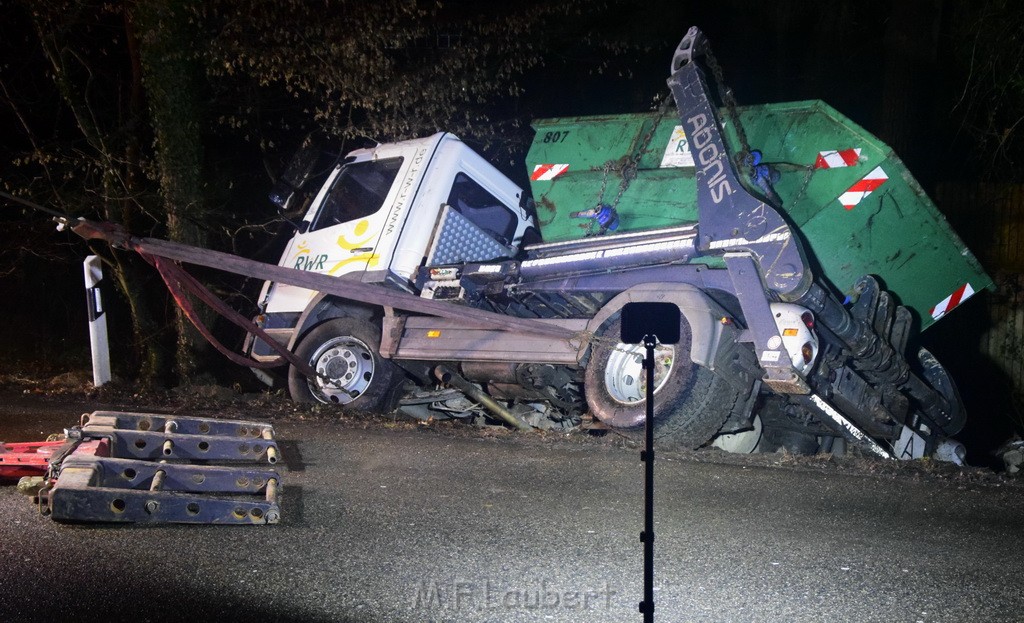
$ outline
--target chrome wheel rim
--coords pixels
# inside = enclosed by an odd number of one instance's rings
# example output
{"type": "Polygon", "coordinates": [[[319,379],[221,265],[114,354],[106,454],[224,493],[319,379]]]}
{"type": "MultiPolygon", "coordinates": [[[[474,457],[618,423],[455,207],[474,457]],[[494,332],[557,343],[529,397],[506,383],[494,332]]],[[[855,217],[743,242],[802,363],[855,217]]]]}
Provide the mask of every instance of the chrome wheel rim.
{"type": "Polygon", "coordinates": [[[349,404],[363,394],[372,382],[374,371],[374,358],[371,349],[363,342],[351,336],[340,336],[327,341],[316,350],[310,358],[309,363],[319,376],[313,379],[307,379],[310,391],[317,400],[324,403],[349,404]]]}
{"type": "MultiPolygon", "coordinates": [[[[647,385],[646,380],[646,372],[643,368],[643,362],[646,355],[646,348],[640,345],[619,343],[609,356],[604,375],[606,391],[611,399],[621,404],[631,405],[644,402],[646,398],[647,385]]],[[[673,346],[658,344],[654,351],[654,393],[657,394],[665,385],[671,374],[675,357],[675,350],[673,346]]]]}

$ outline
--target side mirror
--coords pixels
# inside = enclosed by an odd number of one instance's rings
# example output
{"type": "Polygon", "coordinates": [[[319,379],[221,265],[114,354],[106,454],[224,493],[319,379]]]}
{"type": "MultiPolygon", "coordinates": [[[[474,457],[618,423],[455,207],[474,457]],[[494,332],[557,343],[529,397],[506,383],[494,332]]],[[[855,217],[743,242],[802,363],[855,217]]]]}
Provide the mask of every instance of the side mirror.
{"type": "Polygon", "coordinates": [[[296,189],[282,179],[279,179],[274,185],[268,195],[268,199],[274,204],[278,211],[284,213],[295,195],[296,189]]]}
{"type": "Polygon", "coordinates": [[[301,190],[309,180],[313,173],[314,168],[320,156],[320,149],[318,144],[308,137],[293,156],[268,195],[269,200],[276,205],[280,211],[287,211],[297,192],[301,190]]]}

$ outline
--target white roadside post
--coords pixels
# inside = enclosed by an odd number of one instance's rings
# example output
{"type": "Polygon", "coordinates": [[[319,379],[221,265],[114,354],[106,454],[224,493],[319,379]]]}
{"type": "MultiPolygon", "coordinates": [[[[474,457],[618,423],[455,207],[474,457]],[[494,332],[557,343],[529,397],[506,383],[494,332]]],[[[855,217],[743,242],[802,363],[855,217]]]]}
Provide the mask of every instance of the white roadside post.
{"type": "Polygon", "coordinates": [[[89,255],[84,262],[84,272],[89,326],[94,386],[99,387],[109,382],[111,378],[108,339],[107,325],[99,286],[103,279],[101,259],[95,255],[89,255]]]}

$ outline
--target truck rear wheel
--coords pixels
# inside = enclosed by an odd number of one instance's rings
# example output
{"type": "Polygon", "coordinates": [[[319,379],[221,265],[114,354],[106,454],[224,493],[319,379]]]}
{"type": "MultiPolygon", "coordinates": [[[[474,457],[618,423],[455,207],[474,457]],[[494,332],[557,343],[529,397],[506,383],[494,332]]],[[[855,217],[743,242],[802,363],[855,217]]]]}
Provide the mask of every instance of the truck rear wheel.
{"type": "Polygon", "coordinates": [[[926,349],[922,347],[918,350],[917,358],[921,376],[931,387],[946,399],[949,405],[948,413],[942,413],[945,417],[939,421],[931,422],[940,428],[942,433],[948,436],[960,432],[966,424],[966,414],[959,391],[952,378],[939,361],[926,349]]]}
{"type": "Polygon", "coordinates": [[[317,378],[308,379],[292,365],[289,369],[289,391],[293,401],[305,403],[317,402],[340,405],[352,410],[363,411],[390,411],[396,404],[402,380],[400,372],[393,363],[381,357],[378,352],[381,337],[379,329],[370,322],[349,318],[336,318],[318,325],[300,341],[296,355],[306,361],[318,374],[317,378]]]}
{"type": "MultiPolygon", "coordinates": [[[[691,361],[689,357],[690,339],[689,327],[683,320],[680,343],[673,345],[659,345],[655,350],[654,434],[660,442],[694,449],[709,441],[720,429],[740,399],[740,392],[714,372],[691,361]]],[[[592,414],[607,425],[628,430],[643,429],[646,411],[646,377],[642,365],[646,349],[641,345],[617,343],[621,328],[620,320],[616,318],[602,329],[600,336],[605,338],[595,346],[585,373],[584,389],[587,402],[592,414]]]]}

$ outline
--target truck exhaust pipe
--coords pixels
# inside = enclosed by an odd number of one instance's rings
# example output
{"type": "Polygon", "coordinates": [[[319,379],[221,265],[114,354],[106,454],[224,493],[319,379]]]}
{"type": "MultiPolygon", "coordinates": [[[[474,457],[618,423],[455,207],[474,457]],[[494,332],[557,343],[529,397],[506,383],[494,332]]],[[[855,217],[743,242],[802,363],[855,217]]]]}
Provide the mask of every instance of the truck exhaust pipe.
{"type": "Polygon", "coordinates": [[[470,382],[445,365],[438,365],[434,370],[434,375],[439,381],[457,388],[467,396],[481,404],[499,419],[521,431],[532,431],[532,427],[470,382]]]}

